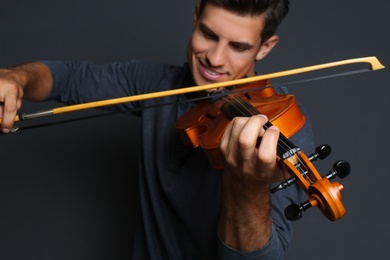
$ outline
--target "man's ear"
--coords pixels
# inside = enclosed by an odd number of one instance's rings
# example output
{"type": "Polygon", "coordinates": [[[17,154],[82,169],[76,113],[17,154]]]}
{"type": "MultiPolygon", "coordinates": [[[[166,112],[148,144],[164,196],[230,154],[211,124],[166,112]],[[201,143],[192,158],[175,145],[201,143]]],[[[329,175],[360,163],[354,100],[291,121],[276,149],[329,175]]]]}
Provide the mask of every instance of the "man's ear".
{"type": "Polygon", "coordinates": [[[200,14],[200,0],[197,0],[197,1],[195,5],[195,9],[193,17],[193,27],[195,27],[195,23],[196,24],[200,14]]]}
{"type": "Polygon", "coordinates": [[[277,43],[279,39],[280,38],[276,35],[272,35],[268,40],[263,43],[262,44],[259,50],[259,51],[256,56],[256,61],[261,60],[272,50],[277,43]]]}

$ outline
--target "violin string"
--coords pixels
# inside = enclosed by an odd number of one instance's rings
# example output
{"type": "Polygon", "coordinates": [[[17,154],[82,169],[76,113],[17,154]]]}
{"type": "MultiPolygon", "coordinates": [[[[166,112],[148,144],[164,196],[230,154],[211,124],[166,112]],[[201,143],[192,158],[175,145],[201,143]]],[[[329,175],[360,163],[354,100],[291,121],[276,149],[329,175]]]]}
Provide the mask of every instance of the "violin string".
{"type": "MultiPolygon", "coordinates": [[[[248,115],[246,116],[261,114],[258,110],[257,110],[249,103],[242,98],[233,96],[232,99],[237,102],[240,106],[238,106],[233,102],[225,96],[221,97],[243,115],[248,115]]],[[[297,170],[298,169],[302,176],[304,176],[310,183],[314,183],[313,182],[306,173],[308,172],[308,170],[305,166],[305,165],[299,156],[298,157],[294,151],[293,153],[293,147],[292,147],[287,143],[285,143],[283,139],[279,138],[278,143],[279,149],[280,147],[285,155],[287,153],[291,158],[291,156],[295,156],[295,157],[299,163],[294,164],[298,166],[297,170]]],[[[269,127],[267,124],[263,126],[264,129],[268,129],[269,127]]],[[[269,122],[268,120],[268,124],[273,125],[269,122]]]]}

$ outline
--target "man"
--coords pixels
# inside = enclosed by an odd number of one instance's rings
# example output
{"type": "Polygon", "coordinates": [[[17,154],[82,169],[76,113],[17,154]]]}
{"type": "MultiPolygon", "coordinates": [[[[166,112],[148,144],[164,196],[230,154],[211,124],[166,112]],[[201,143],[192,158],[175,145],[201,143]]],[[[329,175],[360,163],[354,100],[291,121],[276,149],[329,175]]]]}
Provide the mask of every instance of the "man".
{"type": "MultiPolygon", "coordinates": [[[[255,116],[248,118],[235,118],[225,131],[220,148],[225,162],[224,170],[212,169],[202,150],[184,146],[173,126],[177,118],[196,104],[185,95],[114,106],[113,110],[126,111],[155,105],[159,103],[176,103],[172,105],[140,111],[142,122],[142,160],[140,176],[140,191],[142,218],[138,224],[133,251],[134,259],[249,259],[283,259],[291,237],[291,228],[283,213],[285,206],[294,201],[300,201],[301,192],[295,187],[271,196],[269,192],[271,184],[286,175],[276,156],[276,149],[279,131],[275,126],[264,131],[263,126],[268,120],[265,116],[255,116]],[[257,148],[256,142],[260,135],[262,141],[257,148]]],[[[203,0],[196,3],[193,32],[188,47],[188,62],[182,66],[173,66],[147,61],[133,61],[101,65],[83,62],[44,61],[24,64],[0,71],[1,129],[4,133],[9,132],[23,98],[38,101],[54,99],[64,103],[71,104],[185,87],[254,76],[255,62],[263,59],[273,48],[278,41],[275,30],[288,11],[288,0],[256,1],[241,1],[203,0]]],[[[306,126],[293,138],[304,150],[311,145],[310,126],[306,126]]]]}

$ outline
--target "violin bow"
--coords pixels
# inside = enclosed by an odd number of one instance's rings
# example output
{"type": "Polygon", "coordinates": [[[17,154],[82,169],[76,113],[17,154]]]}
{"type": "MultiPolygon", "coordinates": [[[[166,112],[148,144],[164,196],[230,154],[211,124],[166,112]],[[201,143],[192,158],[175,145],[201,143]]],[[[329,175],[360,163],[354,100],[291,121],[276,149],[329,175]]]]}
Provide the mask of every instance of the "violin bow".
{"type": "MultiPolygon", "coordinates": [[[[222,82],[215,83],[204,85],[156,92],[124,97],[110,99],[79,104],[54,108],[33,113],[20,113],[15,118],[15,122],[47,116],[82,110],[124,103],[164,97],[191,93],[204,91],[212,89],[221,88],[244,84],[270,79],[278,78],[320,70],[340,66],[362,63],[367,63],[371,66],[366,70],[377,70],[385,68],[375,56],[369,56],[371,57],[366,57],[350,59],[327,63],[315,65],[272,73],[251,77],[222,82]]],[[[0,117],[0,123],[2,121],[0,117]]]]}

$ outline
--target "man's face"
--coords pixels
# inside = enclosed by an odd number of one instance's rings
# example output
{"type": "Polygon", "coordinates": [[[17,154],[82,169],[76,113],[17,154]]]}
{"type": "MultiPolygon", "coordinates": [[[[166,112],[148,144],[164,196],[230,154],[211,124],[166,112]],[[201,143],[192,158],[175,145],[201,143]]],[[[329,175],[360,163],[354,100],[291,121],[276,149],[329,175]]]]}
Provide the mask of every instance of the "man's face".
{"type": "Polygon", "coordinates": [[[194,30],[188,46],[188,56],[190,67],[192,71],[194,79],[197,85],[203,85],[218,82],[241,78],[254,75],[254,69],[255,61],[263,58],[272,48],[276,44],[277,40],[276,36],[271,37],[271,39],[261,45],[261,32],[264,26],[264,21],[262,16],[240,16],[224,9],[207,3],[201,15],[195,13],[194,20],[194,30]]]}

